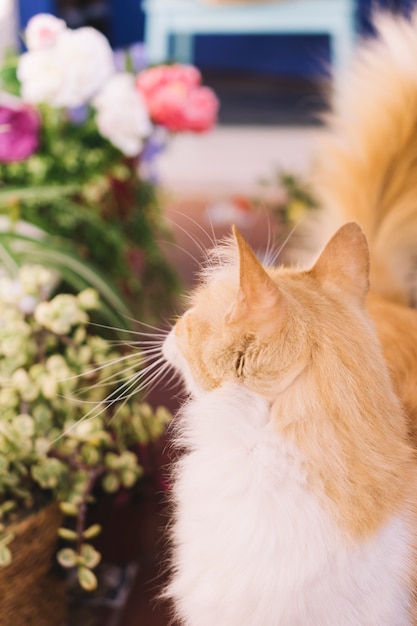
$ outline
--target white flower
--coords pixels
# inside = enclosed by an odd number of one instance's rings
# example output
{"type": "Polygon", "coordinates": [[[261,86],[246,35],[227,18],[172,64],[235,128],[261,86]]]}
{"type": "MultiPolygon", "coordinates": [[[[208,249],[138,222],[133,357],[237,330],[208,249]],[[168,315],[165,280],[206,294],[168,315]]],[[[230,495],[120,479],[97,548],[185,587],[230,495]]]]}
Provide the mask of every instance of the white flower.
{"type": "Polygon", "coordinates": [[[67,90],[66,102],[61,106],[78,106],[90,100],[115,71],[113,53],[108,41],[105,36],[95,29],[90,27],[85,27],[74,30],[67,30],[59,37],[55,51],[67,70],[67,78],[70,83],[67,90]]]}
{"type": "Polygon", "coordinates": [[[145,102],[140,93],[136,90],[133,75],[126,73],[119,73],[110,78],[92,102],[97,111],[96,120],[99,132],[127,156],[136,156],[141,152],[144,138],[150,134],[152,127],[145,102]]]}
{"type": "Polygon", "coordinates": [[[17,73],[21,84],[21,95],[23,100],[32,104],[47,103],[53,106],[61,106],[62,97],[66,92],[66,87],[67,70],[62,63],[60,58],[53,52],[53,49],[28,52],[22,54],[19,60],[17,73]]]}
{"type": "Polygon", "coordinates": [[[56,107],[77,107],[89,101],[105,82],[114,72],[114,64],[112,50],[105,36],[93,28],[85,27],[74,30],[66,29],[58,34],[54,45],[48,49],[32,50],[22,55],[19,60],[18,71],[18,77],[22,85],[21,95],[25,101],[37,104],[44,102],[56,107]]]}
{"type": "Polygon", "coordinates": [[[48,13],[39,13],[31,18],[28,23],[25,32],[25,42],[28,50],[40,50],[49,48],[55,45],[58,35],[66,29],[66,25],[64,21],[48,13]]]}

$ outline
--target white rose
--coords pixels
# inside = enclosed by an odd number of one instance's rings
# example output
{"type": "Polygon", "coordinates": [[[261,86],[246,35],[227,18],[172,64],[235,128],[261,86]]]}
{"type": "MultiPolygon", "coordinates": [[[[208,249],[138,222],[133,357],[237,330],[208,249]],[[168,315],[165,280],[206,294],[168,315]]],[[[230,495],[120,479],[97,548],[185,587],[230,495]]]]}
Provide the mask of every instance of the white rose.
{"type": "Polygon", "coordinates": [[[74,30],[68,29],[59,37],[54,51],[66,69],[67,89],[57,99],[61,106],[75,107],[85,103],[93,97],[115,70],[113,52],[106,37],[92,27],[84,27],[74,30]]]}
{"type": "Polygon", "coordinates": [[[142,151],[144,138],[150,134],[152,128],[146,104],[140,93],[136,89],[133,75],[126,73],[119,73],[110,78],[93,101],[93,106],[97,109],[96,120],[99,132],[127,156],[136,156],[142,151]]]}
{"type": "Polygon", "coordinates": [[[45,102],[55,106],[60,106],[56,104],[57,97],[65,88],[66,71],[59,59],[49,50],[42,50],[29,52],[22,54],[19,60],[17,74],[21,84],[21,95],[23,100],[33,104],[37,104],[45,102]]]}
{"type": "Polygon", "coordinates": [[[21,56],[18,67],[18,77],[22,85],[22,98],[28,102],[35,104],[45,102],[55,107],[76,107],[86,103],[100,88],[107,78],[114,73],[114,64],[112,50],[106,38],[96,30],[88,27],[75,30],[67,29],[58,34],[55,45],[48,49],[29,51],[21,56]]]}
{"type": "Polygon", "coordinates": [[[55,45],[58,35],[66,29],[66,25],[64,21],[48,13],[39,13],[30,19],[25,30],[25,42],[28,49],[32,51],[46,49],[55,45]]]}

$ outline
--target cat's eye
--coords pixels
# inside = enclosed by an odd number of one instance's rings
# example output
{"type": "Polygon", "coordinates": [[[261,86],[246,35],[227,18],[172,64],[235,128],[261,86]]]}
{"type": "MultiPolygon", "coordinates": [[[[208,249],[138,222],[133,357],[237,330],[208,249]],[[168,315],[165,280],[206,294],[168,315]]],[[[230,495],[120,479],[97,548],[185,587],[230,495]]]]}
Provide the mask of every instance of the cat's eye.
{"type": "Polygon", "coordinates": [[[241,351],[238,355],[235,366],[237,376],[239,377],[243,375],[243,372],[245,360],[245,354],[241,351]]]}

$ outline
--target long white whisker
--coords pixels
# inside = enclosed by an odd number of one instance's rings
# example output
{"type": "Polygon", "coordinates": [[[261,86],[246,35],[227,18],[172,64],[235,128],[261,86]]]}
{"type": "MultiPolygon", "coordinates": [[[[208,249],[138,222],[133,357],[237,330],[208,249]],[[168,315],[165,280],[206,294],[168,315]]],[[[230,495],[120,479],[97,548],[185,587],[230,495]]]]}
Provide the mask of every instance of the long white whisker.
{"type": "MultiPolygon", "coordinates": [[[[209,262],[209,258],[207,254],[207,250],[205,246],[193,235],[191,233],[181,226],[177,224],[177,228],[189,237],[189,238],[195,245],[199,251],[202,257],[205,262],[209,262]]],[[[203,232],[205,232],[203,228],[203,232]]]]}
{"type": "Polygon", "coordinates": [[[169,241],[165,240],[160,240],[160,243],[163,243],[171,246],[179,250],[183,253],[184,253],[194,262],[196,266],[200,266],[201,265],[201,261],[194,256],[190,251],[185,248],[174,242],[169,241]]]}
{"type": "MultiPolygon", "coordinates": [[[[159,336],[164,337],[169,331],[162,328],[153,326],[144,322],[140,322],[136,321],[136,324],[152,329],[153,333],[145,333],[141,331],[134,330],[118,329],[114,327],[107,325],[91,322],[90,321],[90,325],[101,328],[111,330],[116,330],[131,335],[137,335],[157,337],[159,336]]],[[[135,321],[132,318],[127,318],[131,321],[135,321]]]]}
{"type": "Polygon", "coordinates": [[[169,369],[170,368],[169,364],[165,364],[146,380],[142,382],[142,384],[136,389],[135,389],[134,393],[138,393],[142,391],[146,391],[148,393],[153,390],[156,384],[161,381],[161,380],[169,369]]]}
{"type": "MultiPolygon", "coordinates": [[[[85,392],[89,392],[94,389],[98,389],[102,388],[107,387],[112,384],[114,384],[123,380],[127,378],[127,372],[133,370],[137,370],[140,361],[124,368],[121,372],[116,372],[98,381],[97,383],[91,384],[82,389],[78,390],[75,396],[80,395],[85,392]]],[[[143,369],[139,370],[144,373],[143,369]]]]}
{"type": "Polygon", "coordinates": [[[133,346],[137,347],[143,345],[144,347],[151,346],[161,346],[164,338],[154,338],[156,339],[140,340],[142,339],[137,340],[127,341],[119,341],[115,340],[108,343],[112,346],[125,346],[129,347],[133,346]]]}
{"type": "Polygon", "coordinates": [[[139,354],[135,355],[130,354],[119,357],[105,362],[89,370],[87,370],[79,374],[68,377],[60,380],[60,382],[63,382],[90,375],[105,368],[125,361],[132,358],[138,358],[138,361],[143,360],[143,355],[139,354]]]}
{"type": "MultiPolygon", "coordinates": [[[[171,211],[186,219],[194,225],[200,229],[200,230],[207,238],[211,247],[215,247],[217,242],[216,241],[216,237],[212,228],[212,238],[204,227],[196,220],[189,215],[185,213],[178,211],[171,211]]],[[[182,228],[177,222],[174,222],[175,226],[180,229],[182,228]]],[[[188,235],[189,235],[188,231],[183,231],[188,235]]]]}
{"type": "Polygon", "coordinates": [[[304,218],[300,218],[287,235],[272,259],[271,264],[275,263],[276,261],[279,257],[289,241],[294,234],[296,230],[304,220],[304,218]]]}
{"type": "Polygon", "coordinates": [[[115,393],[109,395],[103,402],[110,406],[119,401],[124,399],[128,399],[137,393],[150,386],[148,385],[159,378],[161,373],[166,367],[168,365],[162,357],[148,368],[149,377],[142,381],[139,386],[134,388],[133,392],[128,393],[136,384],[141,378],[143,373],[142,371],[135,375],[120,388],[116,391],[122,391],[121,396],[120,394],[109,403],[108,401],[115,393]],[[152,368],[158,365],[162,365],[155,372],[151,372],[152,368]],[[123,394],[129,394],[126,396],[123,394]]]}

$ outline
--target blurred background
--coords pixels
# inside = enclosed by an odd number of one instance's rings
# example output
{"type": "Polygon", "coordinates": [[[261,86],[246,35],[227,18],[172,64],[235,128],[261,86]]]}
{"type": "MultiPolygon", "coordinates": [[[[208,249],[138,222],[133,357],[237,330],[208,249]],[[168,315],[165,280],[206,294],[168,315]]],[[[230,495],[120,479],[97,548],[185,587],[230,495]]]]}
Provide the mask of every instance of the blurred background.
{"type": "MultiPolygon", "coordinates": [[[[307,185],[308,173],[334,82],[340,80],[358,38],[373,36],[372,15],[378,7],[407,16],[413,10],[414,0],[280,0],[243,2],[212,0],[0,0],[1,51],[13,44],[21,51],[25,50],[21,36],[33,15],[45,12],[63,19],[71,30],[90,25],[106,36],[120,61],[127,49],[136,72],[156,62],[189,61],[202,73],[202,82],[214,91],[220,104],[217,124],[207,133],[174,133],[153,144],[155,162],[145,178],[152,194],[135,198],[151,207],[143,223],[154,225],[155,198],[169,233],[149,230],[153,248],[146,239],[131,242],[127,261],[142,281],[139,285],[120,283],[135,313],[161,328],[182,306],[179,294],[192,286],[205,249],[216,239],[228,233],[235,222],[259,254],[268,256],[271,247],[282,250],[279,258],[285,262],[285,243],[305,211],[315,207],[307,185]],[[150,37],[164,14],[174,16],[176,10],[185,18],[193,16],[196,25],[191,38],[175,39],[175,19],[164,49],[150,37]],[[157,281],[168,294],[177,291],[167,304],[154,288],[157,281]],[[163,254],[149,274],[142,268],[155,261],[155,247],[162,248],[163,254]],[[202,27],[196,17],[199,12],[210,17],[212,27],[202,27]],[[257,16],[272,15],[268,26],[257,26],[257,16]],[[140,296],[152,306],[134,308],[140,296]],[[247,12],[252,16],[255,33],[248,28],[247,12]],[[231,17],[231,32],[226,29],[225,15],[231,17]]],[[[139,460],[149,475],[128,499],[124,493],[117,502],[104,495],[91,517],[104,525],[97,543],[106,563],[119,566],[108,574],[114,596],[90,601],[83,596],[75,600],[67,626],[167,626],[171,623],[169,609],[154,599],[166,576],[166,545],[163,532],[168,522],[166,467],[172,459],[167,436],[139,449],[139,460]]],[[[2,212],[15,216],[19,202],[36,225],[48,231],[48,217],[37,215],[32,206],[26,207],[24,195],[17,201],[3,196],[2,212]]],[[[151,406],[165,405],[174,412],[179,404],[179,388],[169,389],[157,385],[150,398],[151,406]]],[[[100,214],[104,233],[110,220],[126,219],[126,193],[121,204],[118,196],[114,216],[107,205],[100,214]]],[[[63,219],[53,233],[76,238],[87,231],[88,221],[72,229],[63,219]]],[[[104,246],[100,258],[93,255],[95,231],[81,249],[82,260],[90,254],[99,265],[108,254],[104,246]]],[[[7,176],[16,181],[19,170],[4,168],[0,174],[0,191],[7,191],[7,176]]],[[[111,152],[111,165],[126,165],[125,156],[111,152]]],[[[103,195],[95,187],[93,201],[102,208],[103,195]]],[[[127,191],[116,176],[116,196],[127,191]]],[[[129,221],[123,237],[130,237],[131,226],[129,221]]],[[[137,181],[143,193],[142,173],[137,181]]],[[[130,174],[137,164],[129,161],[130,174]]],[[[105,170],[102,182],[109,178],[105,170]]],[[[75,139],[66,134],[65,141],[75,139]]]]}

